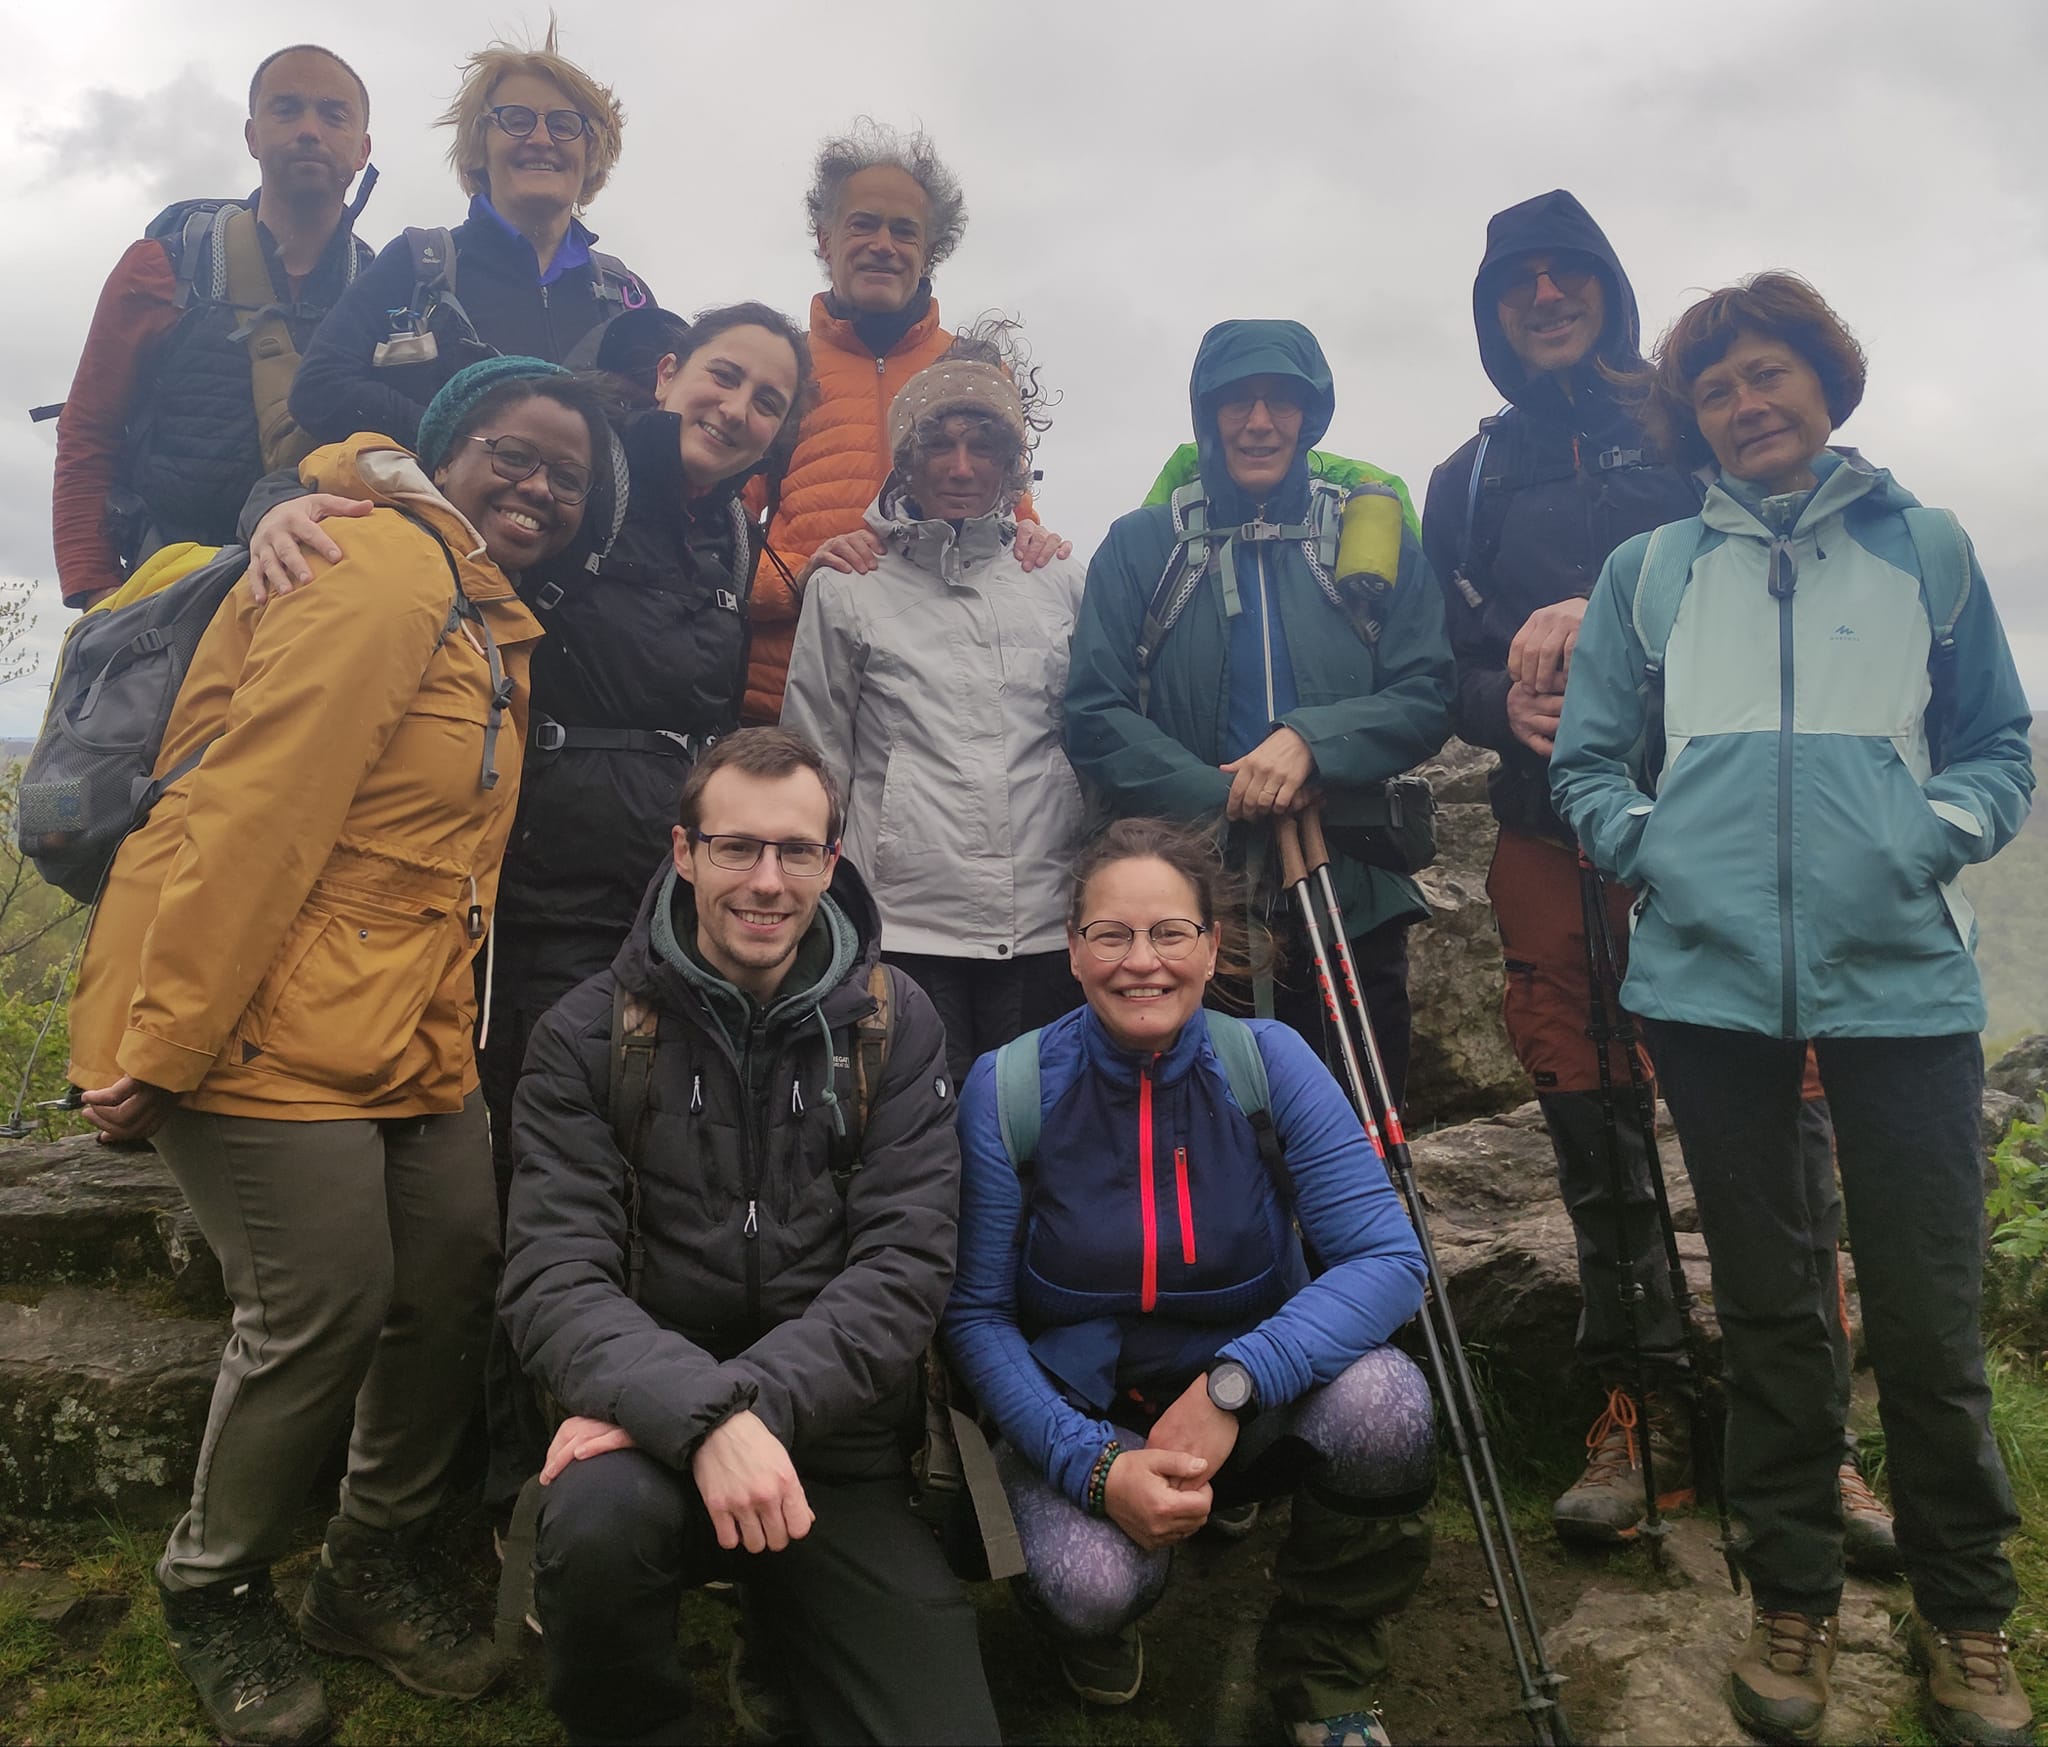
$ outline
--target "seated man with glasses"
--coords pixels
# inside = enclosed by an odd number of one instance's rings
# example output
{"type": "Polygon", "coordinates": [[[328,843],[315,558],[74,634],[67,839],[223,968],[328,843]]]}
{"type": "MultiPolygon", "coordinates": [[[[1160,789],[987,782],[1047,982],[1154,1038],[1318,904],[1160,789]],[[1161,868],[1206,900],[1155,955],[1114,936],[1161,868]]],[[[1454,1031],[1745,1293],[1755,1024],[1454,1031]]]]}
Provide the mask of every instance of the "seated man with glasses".
{"type": "Polygon", "coordinates": [[[765,1652],[788,1679],[803,1739],[925,1742],[997,1739],[970,1608],[931,1534],[912,1513],[905,1427],[917,1423],[918,1371],[953,1275],[960,1162],[940,1023],[916,985],[879,962],[876,910],[840,847],[841,801],[819,754],[796,734],[754,727],[719,740],[684,782],[670,868],[654,883],[612,968],[571,991],[535,1028],[513,1112],[515,1160],[501,1310],[524,1367],[565,1412],[543,1467],[534,1592],[547,1655],[549,1698],[573,1742],[686,1739],[690,1676],[676,1649],[677,1602],[685,1585],[742,1580],[765,1652]]]}
{"type": "Polygon", "coordinates": [[[597,237],[578,216],[605,185],[620,155],[624,113],[610,90],[557,52],[552,25],[542,48],[530,52],[497,43],[470,58],[454,102],[440,121],[454,131],[448,158],[471,202],[466,220],[452,229],[406,229],[341,298],[311,341],[291,390],[291,413],[315,438],[336,442],[357,431],[376,431],[410,445],[425,403],[460,367],[492,352],[533,356],[583,369],[594,363],[599,338],[613,316],[652,301],[646,286],[615,257],[596,251],[597,237]]]}

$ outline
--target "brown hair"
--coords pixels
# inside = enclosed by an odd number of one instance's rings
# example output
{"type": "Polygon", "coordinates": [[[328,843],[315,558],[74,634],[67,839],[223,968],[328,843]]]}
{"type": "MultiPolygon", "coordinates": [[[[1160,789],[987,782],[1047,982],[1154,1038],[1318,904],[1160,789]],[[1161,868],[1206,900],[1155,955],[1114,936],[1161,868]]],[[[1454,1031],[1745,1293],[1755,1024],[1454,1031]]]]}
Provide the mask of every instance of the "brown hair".
{"type": "Polygon", "coordinates": [[[362,105],[362,122],[367,129],[370,113],[370,101],[366,85],[354,68],[340,55],[321,45],[310,43],[296,43],[271,52],[257,66],[250,82],[248,103],[250,116],[254,120],[257,101],[264,76],[274,63],[285,56],[297,53],[309,53],[321,55],[333,62],[356,84],[362,105]]]}
{"type": "Polygon", "coordinates": [[[621,152],[624,111],[612,91],[558,53],[556,26],[552,18],[540,49],[522,49],[499,41],[469,57],[455,98],[438,123],[455,131],[447,156],[466,194],[488,194],[486,139],[492,95],[506,76],[522,73],[545,79],[558,86],[587,119],[586,173],[576,204],[580,211],[602,190],[621,152]]]}
{"type": "Polygon", "coordinates": [[[711,776],[728,767],[754,778],[777,780],[804,768],[816,774],[828,801],[827,843],[837,844],[843,829],[843,804],[838,785],[817,750],[801,736],[780,727],[746,727],[718,739],[695,763],[684,783],[679,797],[677,823],[693,832],[701,815],[702,793],[711,776]]]}
{"type": "Polygon", "coordinates": [[[1241,940],[1242,931],[1226,920],[1243,914],[1245,905],[1243,878],[1226,864],[1213,829],[1180,824],[1160,818],[1138,817],[1117,820],[1085,846],[1075,862],[1068,920],[1070,934],[1081,926],[1088,888],[1096,876],[1111,865],[1140,858],[1157,860],[1187,881],[1197,895],[1200,923],[1213,930],[1219,951],[1217,970],[1220,977],[1243,979],[1270,967],[1274,953],[1270,939],[1254,944],[1241,940]]]}
{"type": "Polygon", "coordinates": [[[1769,270],[1715,292],[1688,308],[1659,339],[1651,364],[1616,379],[1640,399],[1644,424],[1653,441],[1682,467],[1713,466],[1717,460],[1698,429],[1691,393],[1698,376],[1723,359],[1738,337],[1745,333],[1780,341],[1797,353],[1819,376],[1832,426],[1840,427],[1860,404],[1865,388],[1866,358],[1856,338],[1810,283],[1790,272],[1769,270]]]}

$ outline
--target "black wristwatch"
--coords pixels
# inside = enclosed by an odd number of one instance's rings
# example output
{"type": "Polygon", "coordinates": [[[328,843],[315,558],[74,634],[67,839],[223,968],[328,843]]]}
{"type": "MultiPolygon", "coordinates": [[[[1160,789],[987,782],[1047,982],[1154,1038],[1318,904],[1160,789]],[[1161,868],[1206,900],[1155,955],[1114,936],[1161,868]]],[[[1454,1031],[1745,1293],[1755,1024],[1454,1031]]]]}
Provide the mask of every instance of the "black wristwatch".
{"type": "Polygon", "coordinates": [[[1223,1359],[1208,1370],[1206,1381],[1208,1395],[1213,1405],[1237,1419],[1240,1424],[1248,1423],[1258,1412],[1256,1385],[1251,1373],[1242,1363],[1232,1359],[1223,1359]]]}

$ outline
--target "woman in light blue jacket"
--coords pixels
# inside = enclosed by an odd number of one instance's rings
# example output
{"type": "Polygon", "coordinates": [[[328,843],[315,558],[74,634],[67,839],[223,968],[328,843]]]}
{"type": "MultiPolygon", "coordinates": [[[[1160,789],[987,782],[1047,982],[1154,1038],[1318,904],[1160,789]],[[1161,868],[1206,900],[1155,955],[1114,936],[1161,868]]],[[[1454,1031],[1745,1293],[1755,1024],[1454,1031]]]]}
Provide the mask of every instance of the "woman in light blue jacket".
{"type": "Polygon", "coordinates": [[[1680,316],[1649,373],[1647,414],[1671,453],[1720,469],[1699,516],[1632,540],[1613,553],[1587,609],[1551,770],[1556,802],[1598,868],[1639,893],[1624,1002],[1643,1018],[1698,1197],[1728,1361],[1727,1482],[1757,1613],[1731,1674],[1730,1703],[1739,1721],[1769,1740],[1812,1740],[1822,1724],[1842,1574],[1836,1472],[1845,1407],[1830,1351],[1833,1186],[1802,1171],[1797,1131],[1802,1063],[1812,1041],[1833,1114],[1870,1354],[1878,1379],[1901,1550],[1914,1593],[1913,1639],[1936,1731],[1946,1740],[2013,1743],[2033,1738],[2002,1626],[2017,1596],[2001,1543],[2019,1524],[1991,1431],[1978,1318],[1982,1241],[1982,995],[1960,869],[1995,854],[2021,827],[2032,791],[2028,706],[1974,552],[1952,515],[1923,508],[1886,473],[1826,440],[1862,399],[1865,360],[1853,337],[1809,285],[1776,272],[1714,294],[1680,316]]]}

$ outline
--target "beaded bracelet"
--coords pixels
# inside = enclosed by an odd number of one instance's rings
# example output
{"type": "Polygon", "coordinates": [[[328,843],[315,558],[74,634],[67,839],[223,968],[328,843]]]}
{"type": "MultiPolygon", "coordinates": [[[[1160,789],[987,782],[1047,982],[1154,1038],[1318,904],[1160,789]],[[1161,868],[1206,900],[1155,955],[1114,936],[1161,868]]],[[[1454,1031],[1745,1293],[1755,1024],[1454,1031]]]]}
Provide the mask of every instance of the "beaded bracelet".
{"type": "Polygon", "coordinates": [[[1085,1508],[1090,1516],[1101,1517],[1106,1514],[1106,1498],[1109,1473],[1114,1462],[1124,1451],[1119,1441],[1111,1440],[1103,1449],[1091,1469],[1085,1493],[1085,1508]]]}

